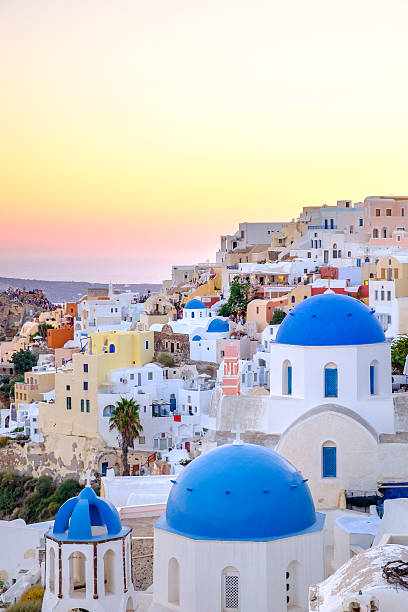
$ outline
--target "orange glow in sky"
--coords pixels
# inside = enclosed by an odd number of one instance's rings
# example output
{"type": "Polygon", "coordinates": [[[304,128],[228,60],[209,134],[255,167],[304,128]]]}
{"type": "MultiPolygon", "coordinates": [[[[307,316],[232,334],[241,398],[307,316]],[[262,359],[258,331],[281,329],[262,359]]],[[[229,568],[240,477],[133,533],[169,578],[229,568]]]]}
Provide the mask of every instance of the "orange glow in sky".
{"type": "Polygon", "coordinates": [[[408,94],[406,38],[408,3],[404,0],[291,0],[69,0],[2,0],[0,7],[0,31],[2,66],[0,105],[0,205],[1,211],[0,276],[27,276],[34,278],[137,282],[158,281],[169,277],[171,264],[188,264],[214,258],[221,234],[236,232],[240,221],[288,220],[298,215],[302,206],[334,202],[338,199],[360,200],[369,195],[407,192],[407,104],[408,94]]]}

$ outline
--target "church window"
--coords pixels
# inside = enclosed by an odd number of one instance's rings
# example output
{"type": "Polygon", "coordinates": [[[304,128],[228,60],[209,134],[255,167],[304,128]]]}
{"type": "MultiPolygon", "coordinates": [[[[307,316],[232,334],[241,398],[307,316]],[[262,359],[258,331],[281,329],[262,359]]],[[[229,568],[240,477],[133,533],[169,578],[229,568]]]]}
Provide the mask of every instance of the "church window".
{"type": "Polygon", "coordinates": [[[377,385],[378,384],[377,377],[378,367],[378,363],[375,359],[370,365],[369,375],[370,377],[370,394],[375,396],[378,392],[377,385]]]}
{"type": "Polygon", "coordinates": [[[104,571],[104,575],[105,595],[111,594],[115,594],[115,586],[114,582],[115,574],[115,554],[110,548],[104,555],[103,559],[104,571]]]}
{"type": "Polygon", "coordinates": [[[86,559],[84,554],[78,551],[71,553],[69,560],[69,573],[70,597],[75,598],[80,598],[85,596],[86,584],[86,559]]]}
{"type": "Polygon", "coordinates": [[[299,597],[298,574],[299,564],[297,561],[293,561],[288,565],[286,573],[286,596],[287,610],[298,610],[300,607],[299,597]]]}
{"type": "Polygon", "coordinates": [[[169,560],[168,569],[168,599],[169,603],[180,604],[180,570],[178,561],[174,557],[169,560]]]}
{"type": "Polygon", "coordinates": [[[223,611],[224,612],[239,612],[239,573],[237,569],[232,567],[223,569],[222,576],[223,611]]]}
{"type": "Polygon", "coordinates": [[[324,389],[325,397],[338,397],[338,372],[337,368],[335,364],[328,364],[324,370],[324,389]]]}
{"type": "Polygon", "coordinates": [[[283,364],[282,371],[282,395],[292,395],[292,366],[290,360],[285,360],[283,364]]]}
{"type": "Polygon", "coordinates": [[[49,570],[48,569],[49,576],[49,588],[51,593],[55,593],[55,552],[54,548],[50,548],[49,557],[49,564],[48,562],[49,570]]]}
{"type": "Polygon", "coordinates": [[[336,478],[337,474],[337,449],[335,443],[329,441],[324,443],[322,449],[322,478],[336,478]]]}

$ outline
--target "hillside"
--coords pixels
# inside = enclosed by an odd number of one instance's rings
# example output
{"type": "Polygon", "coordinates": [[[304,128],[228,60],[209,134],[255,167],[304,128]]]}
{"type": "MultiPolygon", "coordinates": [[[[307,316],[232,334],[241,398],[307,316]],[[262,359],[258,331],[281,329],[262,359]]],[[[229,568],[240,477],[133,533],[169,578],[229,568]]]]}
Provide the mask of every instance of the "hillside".
{"type": "MultiPolygon", "coordinates": [[[[77,301],[78,298],[86,293],[88,288],[101,288],[107,284],[73,281],[55,281],[14,278],[0,277],[0,293],[10,287],[32,289],[42,289],[49,299],[55,304],[64,302],[77,301]]],[[[134,291],[144,295],[149,290],[153,293],[157,293],[160,289],[160,284],[115,284],[114,289],[121,291],[134,291]]]]}

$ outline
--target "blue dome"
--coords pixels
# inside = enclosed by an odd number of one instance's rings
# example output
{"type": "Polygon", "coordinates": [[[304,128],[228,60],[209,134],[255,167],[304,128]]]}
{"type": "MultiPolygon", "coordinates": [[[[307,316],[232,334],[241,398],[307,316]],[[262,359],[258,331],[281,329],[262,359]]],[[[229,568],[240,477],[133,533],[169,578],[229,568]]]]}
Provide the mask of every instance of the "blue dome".
{"type": "Polygon", "coordinates": [[[114,506],[108,501],[97,496],[91,487],[85,487],[78,496],[70,499],[61,506],[57,514],[51,534],[52,537],[60,541],[93,541],[104,540],[113,538],[122,537],[128,533],[130,529],[127,527],[122,527],[118,512],[114,506]]]}
{"type": "Polygon", "coordinates": [[[196,299],[193,299],[186,303],[186,304],[184,307],[184,309],[206,309],[206,307],[200,300],[196,299]]]}
{"type": "Polygon", "coordinates": [[[158,528],[194,539],[206,540],[210,539],[239,541],[246,540],[262,541],[276,539],[320,528],[321,519],[316,513],[310,492],[305,480],[292,464],[275,452],[264,447],[250,444],[234,444],[222,446],[195,459],[178,475],[169,495],[166,512],[156,524],[158,528]]]}
{"type": "Polygon", "coordinates": [[[210,323],[207,329],[207,332],[216,333],[222,333],[229,332],[229,326],[228,322],[218,318],[214,318],[210,323]]]}
{"type": "Polygon", "coordinates": [[[309,346],[359,345],[385,342],[385,337],[381,326],[373,311],[361,302],[354,298],[339,294],[327,293],[308,298],[293,308],[284,319],[279,328],[276,338],[276,342],[290,345],[309,346]]]}
{"type": "Polygon", "coordinates": [[[199,341],[201,340],[201,336],[197,335],[195,335],[192,339],[192,341],[199,341]]]}

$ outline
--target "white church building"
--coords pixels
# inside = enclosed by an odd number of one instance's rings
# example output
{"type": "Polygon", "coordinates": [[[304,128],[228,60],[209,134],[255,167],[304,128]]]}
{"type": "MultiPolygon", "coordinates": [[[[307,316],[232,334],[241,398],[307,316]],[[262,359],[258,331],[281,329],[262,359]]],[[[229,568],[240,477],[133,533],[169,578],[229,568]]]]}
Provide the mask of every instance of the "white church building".
{"type": "Polygon", "coordinates": [[[308,607],[308,587],[316,578],[324,576],[324,546],[323,539],[324,515],[316,512],[306,480],[293,465],[273,451],[257,445],[244,444],[238,439],[234,444],[222,446],[199,457],[177,476],[169,496],[166,512],[155,525],[155,540],[153,600],[148,612],[162,612],[177,610],[183,612],[268,612],[306,611],[308,607]]]}
{"type": "Polygon", "coordinates": [[[54,525],[45,535],[46,554],[45,589],[42,612],[71,612],[79,610],[90,612],[130,612],[137,609],[136,596],[132,581],[131,528],[122,526],[117,509],[109,502],[98,497],[88,483],[78,496],[70,499],[62,505],[57,514],[54,525]]]}
{"type": "Polygon", "coordinates": [[[242,394],[234,396],[223,396],[220,390],[215,393],[209,417],[209,431],[206,437],[209,449],[231,440],[231,430],[239,423],[246,442],[255,442],[272,448],[299,467],[304,475],[308,477],[316,507],[326,509],[337,508],[345,490],[376,491],[380,482],[405,481],[408,456],[408,446],[405,442],[408,429],[408,403],[405,397],[399,397],[397,406],[392,395],[390,346],[373,311],[356,299],[330,292],[303,301],[290,311],[279,328],[275,341],[270,343],[269,374],[270,396],[242,394]]]}

